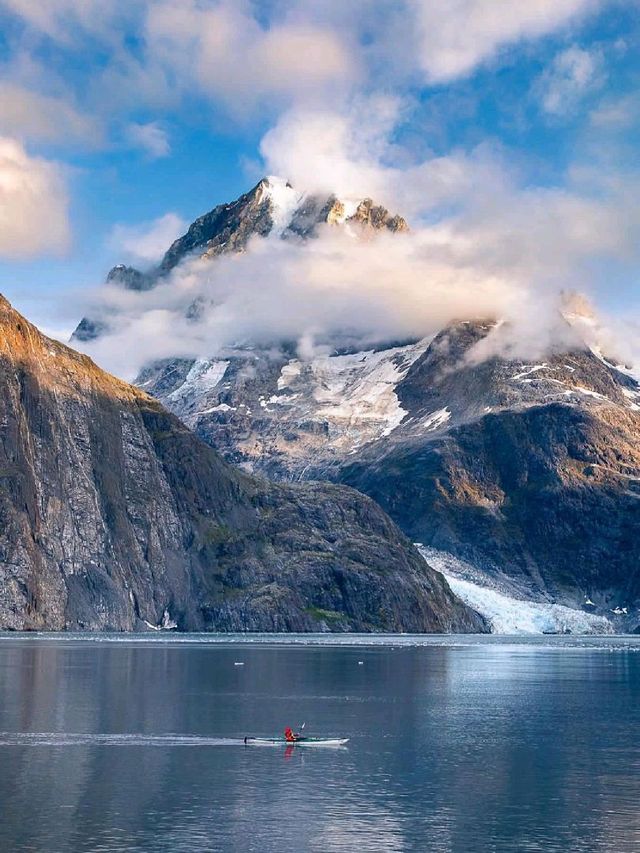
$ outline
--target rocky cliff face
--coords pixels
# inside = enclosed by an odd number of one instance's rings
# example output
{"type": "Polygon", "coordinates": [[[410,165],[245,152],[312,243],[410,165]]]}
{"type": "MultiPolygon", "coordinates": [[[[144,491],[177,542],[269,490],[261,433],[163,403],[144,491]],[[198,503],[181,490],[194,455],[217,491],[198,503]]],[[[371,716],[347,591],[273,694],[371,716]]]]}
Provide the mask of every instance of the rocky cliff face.
{"type": "Polygon", "coordinates": [[[233,469],[150,396],[100,371],[89,359],[45,337],[0,299],[0,628],[126,630],[173,624],[184,630],[349,630],[460,631],[485,629],[482,620],[453,596],[442,576],[431,570],[391,521],[372,501],[343,486],[308,484],[296,488],[260,480],[233,469]]]}
{"type": "Polygon", "coordinates": [[[558,354],[539,364],[516,363],[495,358],[476,365],[463,362],[466,352],[487,330],[481,324],[460,324],[440,334],[397,387],[398,398],[410,414],[394,432],[362,449],[342,464],[336,476],[373,496],[413,539],[461,557],[512,589],[537,593],[538,598],[588,607],[616,618],[619,629],[637,626],[640,597],[640,491],[640,442],[639,389],[635,380],[585,348],[558,354]]]}
{"type": "Polygon", "coordinates": [[[283,349],[278,353],[256,349],[236,349],[225,352],[223,358],[192,360],[173,359],[155,363],[142,372],[138,380],[140,386],[160,399],[199,435],[229,459],[249,470],[259,471],[275,479],[296,480],[313,475],[326,478],[327,472],[361,447],[393,431],[407,415],[395,390],[413,363],[427,348],[428,342],[423,342],[373,351],[302,360],[283,349]]]}

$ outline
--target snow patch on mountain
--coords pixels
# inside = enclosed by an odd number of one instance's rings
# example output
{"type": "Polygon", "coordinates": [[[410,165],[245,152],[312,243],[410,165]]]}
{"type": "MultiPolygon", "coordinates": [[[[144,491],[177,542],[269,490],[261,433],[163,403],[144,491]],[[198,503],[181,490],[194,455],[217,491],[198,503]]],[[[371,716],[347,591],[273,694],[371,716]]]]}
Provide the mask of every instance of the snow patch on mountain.
{"type": "Polygon", "coordinates": [[[204,359],[197,359],[189,371],[183,383],[166,397],[171,402],[176,403],[188,398],[199,397],[214,389],[222,380],[229,365],[229,361],[224,361],[204,359]]]}
{"type": "Polygon", "coordinates": [[[471,571],[468,564],[446,553],[417,543],[418,549],[431,566],[443,574],[453,592],[467,604],[483,616],[490,624],[492,634],[546,634],[550,633],[593,634],[609,634],[614,632],[614,627],[606,617],[557,604],[528,600],[514,596],[512,591],[488,585],[489,579],[484,583],[479,583],[479,573],[471,571]]]}
{"type": "Polygon", "coordinates": [[[544,363],[535,365],[513,376],[511,380],[521,380],[525,377],[544,369],[548,368],[548,364],[546,362],[544,363]]]}
{"type": "Polygon", "coordinates": [[[441,409],[431,413],[422,423],[422,429],[425,431],[434,431],[451,419],[451,413],[447,406],[441,409]]]}
{"type": "Polygon", "coordinates": [[[380,351],[367,351],[346,355],[315,358],[308,362],[293,361],[283,366],[278,382],[278,389],[293,392],[300,389],[310,390],[315,409],[314,419],[328,422],[332,431],[342,433],[365,428],[370,430],[367,439],[388,435],[400,424],[407,413],[400,404],[395,389],[416,359],[425,351],[427,343],[422,341],[417,344],[380,351]]]}
{"type": "Polygon", "coordinates": [[[304,198],[304,194],[297,191],[284,179],[276,176],[268,176],[263,183],[263,199],[268,199],[270,203],[270,208],[273,225],[269,236],[279,237],[290,224],[293,216],[304,198]]]}

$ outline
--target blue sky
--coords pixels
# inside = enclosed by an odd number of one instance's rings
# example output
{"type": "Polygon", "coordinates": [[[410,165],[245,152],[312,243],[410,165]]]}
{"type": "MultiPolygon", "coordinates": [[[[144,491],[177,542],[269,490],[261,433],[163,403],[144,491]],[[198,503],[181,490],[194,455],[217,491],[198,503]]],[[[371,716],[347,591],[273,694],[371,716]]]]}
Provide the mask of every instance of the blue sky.
{"type": "Polygon", "coordinates": [[[373,196],[407,216],[483,248],[482,269],[570,287],[581,285],[609,311],[635,316],[638,309],[637,145],[640,116],[639,7],[635,0],[457,0],[356,0],[352,2],[179,0],[0,0],[0,290],[33,320],[61,334],[70,328],[112,264],[131,258],[136,239],[146,247],[139,261],[150,263],[153,248],[204,211],[245,191],[264,173],[277,171],[303,189],[373,196]],[[551,259],[542,270],[538,256],[551,259]]]}

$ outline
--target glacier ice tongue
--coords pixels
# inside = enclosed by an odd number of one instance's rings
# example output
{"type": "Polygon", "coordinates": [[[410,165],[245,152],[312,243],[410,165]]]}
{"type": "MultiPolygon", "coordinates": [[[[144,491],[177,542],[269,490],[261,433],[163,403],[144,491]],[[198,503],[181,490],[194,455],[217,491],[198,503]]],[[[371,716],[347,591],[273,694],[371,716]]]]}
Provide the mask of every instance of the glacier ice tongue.
{"type": "Polygon", "coordinates": [[[464,576],[466,564],[449,554],[416,543],[419,550],[431,566],[443,574],[453,592],[489,622],[492,633],[505,635],[526,634],[614,634],[613,625],[606,617],[557,604],[521,599],[503,590],[479,583],[479,573],[471,580],[464,576]]]}

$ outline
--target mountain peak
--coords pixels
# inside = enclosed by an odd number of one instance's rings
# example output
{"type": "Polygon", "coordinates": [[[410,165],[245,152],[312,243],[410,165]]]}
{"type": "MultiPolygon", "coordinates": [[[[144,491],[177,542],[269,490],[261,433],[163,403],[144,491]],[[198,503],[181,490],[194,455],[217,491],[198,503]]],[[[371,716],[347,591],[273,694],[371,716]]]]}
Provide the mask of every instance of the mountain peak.
{"type": "MultiPolygon", "coordinates": [[[[408,230],[407,222],[400,215],[393,215],[384,207],[375,203],[371,198],[339,198],[336,194],[308,193],[297,190],[287,179],[269,174],[263,177],[253,188],[232,202],[220,204],[195,220],[184,234],[172,243],[157,268],[144,272],[119,263],[110,270],[106,281],[134,291],[148,291],[189,257],[212,259],[220,255],[244,252],[252,238],[303,239],[315,237],[323,226],[344,226],[355,236],[363,233],[381,231],[400,232],[408,230]]],[[[108,328],[109,322],[107,317],[83,318],[70,339],[85,342],[101,336],[108,328]]]]}
{"type": "Polygon", "coordinates": [[[400,215],[393,215],[384,207],[375,203],[371,198],[340,198],[334,194],[308,193],[298,190],[285,178],[270,175],[264,177],[249,191],[233,202],[220,205],[197,219],[183,236],[175,241],[166,254],[159,268],[160,275],[170,271],[186,257],[199,251],[202,257],[209,258],[228,253],[243,251],[252,236],[297,237],[314,237],[319,225],[357,225],[377,231],[385,229],[395,232],[408,230],[407,222],[400,215]]]}

